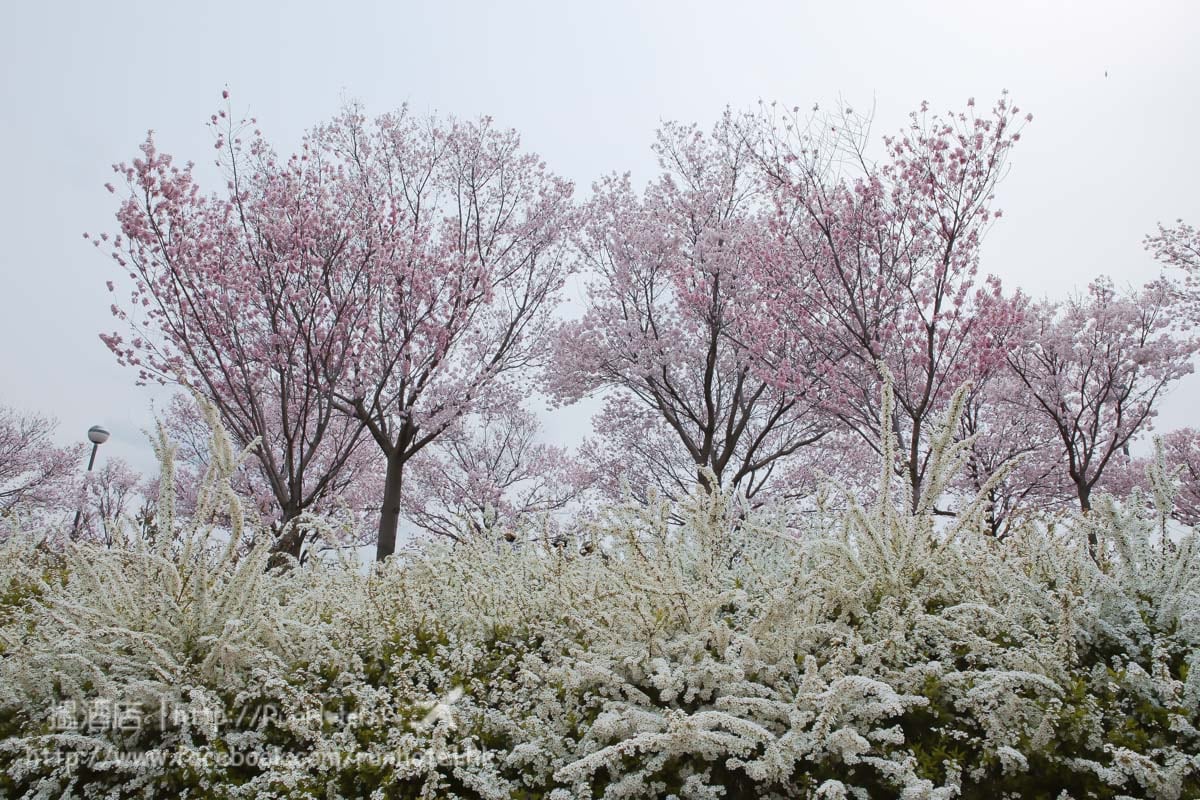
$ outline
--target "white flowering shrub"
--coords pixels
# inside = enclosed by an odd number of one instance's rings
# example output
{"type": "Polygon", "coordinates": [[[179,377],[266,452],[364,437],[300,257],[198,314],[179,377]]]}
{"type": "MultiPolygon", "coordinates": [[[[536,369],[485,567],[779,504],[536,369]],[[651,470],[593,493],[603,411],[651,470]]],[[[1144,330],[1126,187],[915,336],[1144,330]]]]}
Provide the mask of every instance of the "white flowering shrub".
{"type": "MultiPolygon", "coordinates": [[[[1200,797],[1200,559],[1194,534],[1172,543],[1156,513],[1102,502],[1087,518],[1016,530],[1002,541],[987,535],[980,506],[968,504],[953,521],[933,515],[932,502],[967,454],[942,431],[927,498],[895,504],[887,470],[877,504],[809,514],[800,536],[772,511],[745,509],[734,497],[702,494],[677,507],[663,502],[609,508],[581,534],[565,540],[529,530],[515,542],[430,543],[369,572],[349,563],[269,564],[265,549],[243,549],[239,500],[227,487],[237,460],[220,432],[195,516],[178,522],[165,494],[152,540],[128,538],[114,548],[80,545],[57,551],[14,536],[0,550],[0,793],[11,797],[430,798],[794,798],[1200,797]],[[1088,551],[1089,530],[1101,543],[1095,559],[1088,551]]],[[[170,486],[171,448],[161,442],[165,487],[170,486]]]]}

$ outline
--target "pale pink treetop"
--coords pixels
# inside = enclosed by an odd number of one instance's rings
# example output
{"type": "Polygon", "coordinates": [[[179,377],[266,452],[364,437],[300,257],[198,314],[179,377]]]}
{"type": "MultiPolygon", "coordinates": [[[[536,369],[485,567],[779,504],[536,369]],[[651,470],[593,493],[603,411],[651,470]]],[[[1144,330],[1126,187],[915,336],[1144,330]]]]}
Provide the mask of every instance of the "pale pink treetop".
{"type": "Polygon", "coordinates": [[[1174,225],[1170,227],[1159,224],[1157,233],[1146,237],[1144,243],[1147,249],[1163,264],[1188,271],[1190,280],[1196,280],[1200,271],[1200,231],[1182,219],[1178,219],[1174,225]]]}
{"type": "Polygon", "coordinates": [[[560,326],[554,368],[547,379],[550,392],[563,403],[594,393],[606,394],[606,405],[596,421],[600,450],[617,466],[625,453],[629,460],[623,466],[674,496],[705,480],[703,469],[712,470],[719,483],[756,495],[779,465],[824,435],[824,423],[813,411],[814,399],[755,374],[750,349],[734,336],[736,318],[744,313],[764,250],[773,247],[764,195],[750,150],[728,113],[709,135],[693,126],[669,123],[660,128],[654,148],[662,172],[639,196],[628,175],[602,178],[584,209],[576,244],[590,279],[584,316],[560,326]]]}
{"type": "Polygon", "coordinates": [[[1200,322],[1200,230],[1178,218],[1174,225],[1170,227],[1159,224],[1157,233],[1145,237],[1144,246],[1160,263],[1172,270],[1182,272],[1180,292],[1183,302],[1182,306],[1191,316],[1193,322],[1200,322]]]}
{"type": "Polygon", "coordinates": [[[564,227],[570,219],[572,184],[551,174],[536,155],[521,152],[517,133],[496,128],[488,117],[475,122],[415,118],[405,111],[380,117],[371,124],[352,108],[315,135],[323,156],[338,164],[343,203],[356,228],[356,243],[373,262],[361,282],[334,289],[368,311],[363,324],[349,332],[350,368],[336,386],[340,404],[363,420],[384,451],[408,449],[439,434],[480,403],[487,387],[515,378],[544,359],[547,327],[567,267],[563,250],[564,227]]]}

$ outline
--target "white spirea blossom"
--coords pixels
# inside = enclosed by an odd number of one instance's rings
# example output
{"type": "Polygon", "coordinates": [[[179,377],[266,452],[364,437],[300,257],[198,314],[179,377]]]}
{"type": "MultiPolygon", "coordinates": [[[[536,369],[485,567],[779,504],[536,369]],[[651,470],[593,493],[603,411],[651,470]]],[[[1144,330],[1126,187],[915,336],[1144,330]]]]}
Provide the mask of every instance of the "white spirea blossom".
{"type": "MultiPolygon", "coordinates": [[[[228,481],[241,457],[214,424],[213,455],[194,516],[181,520],[173,507],[172,445],[159,433],[164,489],[152,535],[129,534],[111,549],[10,536],[0,547],[0,794],[16,797],[485,798],[714,798],[1196,797],[1200,788],[1200,556],[1194,534],[1172,542],[1158,512],[1101,501],[1087,517],[1018,528],[1001,540],[991,537],[976,503],[949,520],[934,515],[932,495],[895,504],[885,484],[872,504],[810,514],[799,531],[771,511],[749,511],[733,496],[701,493],[677,507],[658,501],[607,508],[574,538],[427,543],[364,573],[356,563],[274,564],[249,520],[228,481]],[[1099,553],[1089,553],[1087,532],[1099,537],[1099,553]]],[[[929,491],[947,485],[970,443],[954,442],[949,425],[936,436],[929,491]]]]}

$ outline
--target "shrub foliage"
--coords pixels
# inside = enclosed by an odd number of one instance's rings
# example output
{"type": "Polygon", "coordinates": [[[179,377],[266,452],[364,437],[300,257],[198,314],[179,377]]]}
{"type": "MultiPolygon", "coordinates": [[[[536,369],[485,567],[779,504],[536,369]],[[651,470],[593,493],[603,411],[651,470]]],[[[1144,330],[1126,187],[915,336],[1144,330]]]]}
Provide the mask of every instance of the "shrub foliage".
{"type": "MultiPolygon", "coordinates": [[[[176,521],[169,496],[161,500],[156,536],[55,550],[16,535],[0,547],[0,793],[15,797],[543,798],[1134,797],[1200,797],[1200,559],[1195,534],[1170,538],[1159,518],[1133,504],[1099,503],[1087,517],[1024,526],[999,540],[989,534],[980,505],[967,505],[951,520],[935,515],[932,500],[896,502],[887,469],[877,503],[806,513],[797,533],[795,514],[747,509],[732,496],[702,493],[677,506],[664,501],[611,507],[570,538],[540,536],[534,525],[505,539],[425,544],[368,571],[350,562],[269,563],[267,550],[238,548],[239,502],[226,483],[237,461],[219,430],[196,517],[176,521]]],[[[970,443],[952,444],[946,425],[935,449],[931,499],[961,465],[970,443]]],[[[164,486],[172,487],[170,447],[163,441],[164,486]]]]}

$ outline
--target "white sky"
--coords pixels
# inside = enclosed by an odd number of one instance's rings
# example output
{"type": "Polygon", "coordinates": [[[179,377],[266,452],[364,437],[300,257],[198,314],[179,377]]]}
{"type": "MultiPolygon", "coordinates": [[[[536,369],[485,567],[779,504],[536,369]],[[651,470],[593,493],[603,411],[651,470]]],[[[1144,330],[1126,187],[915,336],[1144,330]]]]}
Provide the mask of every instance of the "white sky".
{"type": "MultiPolygon", "coordinates": [[[[0,215],[0,402],[57,416],[64,442],[103,422],[114,434],[102,451],[150,469],[152,460],[140,430],[152,423],[149,396],[106,350],[96,333],[114,329],[106,289],[110,262],[80,235],[114,229],[114,198],[103,189],[114,161],[131,159],[149,127],[155,129],[160,148],[183,160],[210,161],[211,140],[204,124],[228,85],[236,111],[255,116],[279,150],[291,150],[305,128],[333,114],[344,97],[361,99],[373,113],[401,105],[468,116],[486,113],[522,132],[524,143],[585,193],[596,176],[628,169],[641,181],[654,172],[649,146],[660,119],[713,122],[726,104],[747,109],[761,99],[809,107],[815,102],[876,108],[875,134],[892,133],[924,98],[938,110],[958,110],[971,95],[984,105],[1007,87],[1016,103],[1036,116],[1015,152],[997,203],[1006,213],[985,244],[983,269],[1035,295],[1061,296],[1101,273],[1140,283],[1157,269],[1139,244],[1158,220],[1200,219],[1200,46],[1200,2],[967,2],[635,2],[608,0],[590,3],[290,3],[9,2],[0,18],[0,152],[6,153],[0,215]]],[[[1192,404],[1200,400],[1200,376],[1192,376],[1166,401],[1159,429],[1200,423],[1192,404]]],[[[576,412],[552,419],[552,436],[574,440],[588,415],[576,412]]]]}

